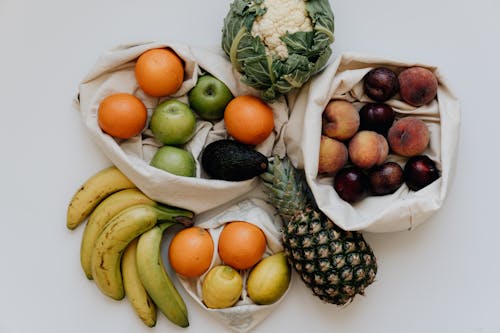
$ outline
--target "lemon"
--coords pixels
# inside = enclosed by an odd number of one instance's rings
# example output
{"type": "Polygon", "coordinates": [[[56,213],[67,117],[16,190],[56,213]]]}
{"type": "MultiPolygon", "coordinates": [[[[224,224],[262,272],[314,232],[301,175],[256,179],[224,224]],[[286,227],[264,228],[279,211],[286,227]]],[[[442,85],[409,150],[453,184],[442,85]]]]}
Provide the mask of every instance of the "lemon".
{"type": "Polygon", "coordinates": [[[230,307],[234,305],[240,298],[243,288],[243,283],[241,275],[236,270],[229,266],[224,265],[220,265],[212,268],[205,277],[202,284],[202,290],[203,300],[206,306],[210,308],[219,309],[230,307]]]}
{"type": "Polygon", "coordinates": [[[247,282],[247,291],[250,298],[255,304],[265,305],[274,303],[281,298],[288,288],[290,281],[290,269],[283,251],[274,255],[265,258],[258,263],[252,270],[249,275],[247,282]]]}

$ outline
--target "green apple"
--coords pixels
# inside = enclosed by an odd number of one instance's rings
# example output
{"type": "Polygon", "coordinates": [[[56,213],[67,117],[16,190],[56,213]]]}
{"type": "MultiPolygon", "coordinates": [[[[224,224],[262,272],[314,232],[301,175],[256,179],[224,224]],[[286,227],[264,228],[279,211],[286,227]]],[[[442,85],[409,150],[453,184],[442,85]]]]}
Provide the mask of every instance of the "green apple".
{"type": "Polygon", "coordinates": [[[196,163],[194,158],[192,154],[188,151],[184,149],[173,146],[164,146],[159,148],[153,157],[150,163],[151,166],[155,167],[179,176],[193,177],[196,176],[196,163]]]}
{"type": "Polygon", "coordinates": [[[201,118],[207,120],[218,120],[223,118],[225,107],[233,97],[232,93],[224,83],[210,74],[206,74],[198,78],[196,85],[190,91],[188,95],[190,105],[201,118]]]}
{"type": "Polygon", "coordinates": [[[196,127],[196,117],[194,113],[187,104],[175,99],[170,99],[159,104],[154,110],[150,122],[150,128],[155,138],[164,144],[169,145],[182,145],[191,139],[194,134],[196,127]]]}

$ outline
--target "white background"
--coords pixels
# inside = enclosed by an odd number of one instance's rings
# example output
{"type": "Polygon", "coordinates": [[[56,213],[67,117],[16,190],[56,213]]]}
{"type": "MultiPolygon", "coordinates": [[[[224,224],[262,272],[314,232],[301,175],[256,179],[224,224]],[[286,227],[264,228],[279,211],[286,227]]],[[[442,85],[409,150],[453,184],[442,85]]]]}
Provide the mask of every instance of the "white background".
{"type": "MultiPolygon", "coordinates": [[[[74,192],[86,178],[110,163],[89,138],[71,102],[80,81],[102,52],[118,44],[136,41],[165,40],[203,46],[219,45],[222,22],[231,1],[106,0],[70,1],[0,0],[0,157],[0,201],[2,209],[0,239],[0,333],[66,332],[223,332],[228,330],[185,296],[190,314],[190,328],[178,329],[161,316],[156,327],[150,330],[138,320],[127,302],[118,302],[105,298],[83,275],[79,265],[79,245],[82,228],[71,232],[65,228],[66,205],[74,192]]],[[[462,119],[456,174],[446,202],[440,211],[427,222],[411,232],[366,235],[378,258],[379,266],[378,280],[348,307],[341,308],[320,303],[297,278],[293,289],[281,306],[256,328],[254,332],[370,332],[399,333],[422,332],[487,333],[500,332],[500,266],[498,204],[495,191],[498,186],[500,112],[499,108],[500,0],[453,1],[449,0],[399,1],[395,0],[331,1],[336,22],[336,41],[333,47],[336,55],[344,51],[358,51],[370,54],[437,65],[461,101],[462,119]]]]}

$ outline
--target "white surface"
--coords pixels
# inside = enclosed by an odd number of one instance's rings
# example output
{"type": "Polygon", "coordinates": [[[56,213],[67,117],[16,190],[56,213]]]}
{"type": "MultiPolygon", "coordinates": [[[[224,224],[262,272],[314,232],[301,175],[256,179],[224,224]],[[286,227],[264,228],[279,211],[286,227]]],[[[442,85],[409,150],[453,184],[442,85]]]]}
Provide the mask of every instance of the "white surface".
{"type": "MultiPolygon", "coordinates": [[[[139,40],[164,39],[205,46],[219,45],[222,22],[230,1],[124,1],[0,0],[0,107],[3,118],[0,124],[2,230],[0,234],[0,333],[93,332],[225,332],[225,328],[186,297],[190,313],[190,328],[176,328],[160,315],[156,328],[150,330],[138,320],[127,302],[115,302],[104,297],[81,273],[78,257],[82,228],[71,232],[64,227],[67,201],[85,178],[109,163],[88,137],[77,113],[72,108],[72,99],[80,80],[103,51],[118,44],[139,40]]],[[[298,281],[282,305],[253,331],[258,332],[436,332],[500,332],[500,300],[497,203],[494,190],[498,187],[498,127],[500,116],[497,104],[500,50],[498,45],[500,4],[499,0],[455,1],[448,0],[411,2],[391,0],[369,1],[331,1],[336,17],[336,35],[335,52],[358,51],[389,57],[421,61],[439,66],[462,102],[462,128],[456,177],[442,211],[413,232],[366,235],[379,260],[378,280],[350,306],[341,309],[320,302],[298,281]]]]}

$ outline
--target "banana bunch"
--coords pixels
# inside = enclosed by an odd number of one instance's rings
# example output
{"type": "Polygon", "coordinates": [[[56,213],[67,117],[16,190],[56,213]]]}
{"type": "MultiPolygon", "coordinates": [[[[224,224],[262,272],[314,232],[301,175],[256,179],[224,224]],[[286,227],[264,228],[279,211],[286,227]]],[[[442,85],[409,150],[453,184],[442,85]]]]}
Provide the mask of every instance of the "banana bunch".
{"type": "Polygon", "coordinates": [[[80,260],[83,271],[87,278],[94,281],[101,292],[112,299],[121,300],[127,297],[140,319],[149,327],[155,326],[158,308],[172,323],[185,328],[189,325],[186,305],[170,278],[164,267],[160,252],[161,243],[164,231],[169,227],[179,223],[185,226],[193,225],[193,213],[183,209],[160,204],[149,198],[143,193],[120,171],[113,166],[100,171],[87,179],[71,199],[67,211],[67,228],[73,230],[86,221],[80,248],[80,260]]]}

